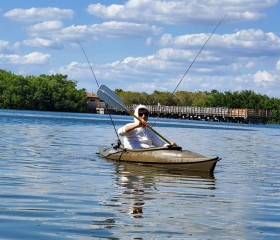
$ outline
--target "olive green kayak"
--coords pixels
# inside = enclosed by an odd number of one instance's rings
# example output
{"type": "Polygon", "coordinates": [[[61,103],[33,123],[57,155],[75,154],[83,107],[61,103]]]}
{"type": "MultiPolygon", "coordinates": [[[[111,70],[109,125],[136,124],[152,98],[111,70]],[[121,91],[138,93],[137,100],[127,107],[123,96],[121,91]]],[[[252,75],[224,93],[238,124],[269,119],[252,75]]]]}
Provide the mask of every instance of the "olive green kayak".
{"type": "Polygon", "coordinates": [[[179,170],[180,169],[185,170],[189,170],[213,172],[215,168],[217,162],[220,160],[219,157],[207,157],[198,153],[186,150],[182,150],[181,147],[177,147],[167,148],[168,147],[160,148],[133,149],[127,149],[119,147],[113,147],[111,148],[100,148],[99,151],[100,156],[109,159],[117,161],[131,162],[136,163],[149,165],[150,164],[157,165],[161,167],[179,170]]]}

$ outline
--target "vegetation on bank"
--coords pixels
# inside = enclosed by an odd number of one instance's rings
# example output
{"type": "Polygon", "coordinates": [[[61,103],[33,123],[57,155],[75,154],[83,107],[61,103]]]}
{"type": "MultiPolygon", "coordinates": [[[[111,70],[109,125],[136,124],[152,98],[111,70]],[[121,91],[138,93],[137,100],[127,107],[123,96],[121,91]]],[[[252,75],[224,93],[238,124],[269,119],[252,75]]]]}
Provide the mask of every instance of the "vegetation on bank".
{"type": "Polygon", "coordinates": [[[13,109],[36,110],[71,112],[85,112],[87,100],[85,89],[77,90],[77,83],[71,80],[67,80],[67,76],[59,74],[53,75],[27,76],[26,77],[20,76],[4,70],[0,70],[0,109],[13,109]]]}
{"type": "Polygon", "coordinates": [[[157,104],[173,106],[186,106],[209,107],[218,107],[237,108],[258,109],[273,110],[274,117],[271,123],[280,123],[280,98],[270,98],[266,95],[257,94],[253,91],[249,90],[244,90],[240,92],[234,91],[235,92],[227,91],[223,93],[214,90],[210,92],[197,92],[179,91],[173,94],[169,92],[164,92],[154,91],[151,95],[144,92],[138,92],[124,91],[121,89],[116,89],[115,91],[121,99],[126,105],[135,104],[141,103],[147,105],[157,105],[157,104]]]}
{"type": "MultiPolygon", "coordinates": [[[[78,90],[76,81],[68,80],[66,75],[56,74],[57,75],[22,76],[0,69],[0,109],[16,109],[35,110],[56,111],[79,112],[85,112],[87,103],[86,90],[82,89],[78,90]]],[[[240,108],[273,110],[273,123],[280,123],[280,98],[270,98],[266,95],[257,94],[253,91],[247,90],[236,92],[227,91],[223,93],[213,90],[210,92],[197,92],[179,91],[174,94],[167,92],[154,91],[151,95],[144,92],[137,92],[125,91],[121,89],[116,89],[115,91],[126,105],[137,104],[156,105],[158,104],[172,106],[184,106],[215,107],[240,108]]]]}
{"type": "Polygon", "coordinates": [[[213,90],[210,92],[197,92],[179,91],[173,94],[169,92],[164,92],[154,91],[151,95],[144,92],[138,92],[124,91],[121,89],[116,89],[115,91],[121,99],[126,105],[135,104],[141,103],[147,105],[157,105],[157,104],[173,106],[186,106],[209,107],[219,107],[238,108],[261,109],[272,110],[276,110],[280,108],[280,99],[276,98],[270,98],[266,95],[257,94],[253,91],[248,90],[244,90],[240,92],[235,92],[227,91],[223,93],[213,90]]]}

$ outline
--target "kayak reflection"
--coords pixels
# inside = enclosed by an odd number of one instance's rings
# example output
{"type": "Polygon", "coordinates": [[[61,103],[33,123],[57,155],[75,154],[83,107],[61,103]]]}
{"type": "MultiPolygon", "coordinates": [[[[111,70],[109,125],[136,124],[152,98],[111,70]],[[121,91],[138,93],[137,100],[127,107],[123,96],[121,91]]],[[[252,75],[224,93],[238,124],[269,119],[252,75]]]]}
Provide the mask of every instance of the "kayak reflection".
{"type": "Polygon", "coordinates": [[[182,186],[182,182],[185,189],[191,190],[191,194],[186,192],[187,195],[196,195],[192,189],[193,188],[200,188],[214,190],[215,188],[215,179],[213,173],[193,171],[187,171],[171,170],[152,165],[151,166],[131,163],[119,162],[114,162],[116,169],[116,184],[120,191],[120,193],[116,200],[118,201],[120,205],[125,208],[120,211],[130,214],[133,218],[143,218],[148,212],[144,214],[144,205],[149,201],[158,201],[159,195],[161,193],[161,189],[167,186],[173,186],[175,196],[177,190],[179,192],[178,186],[182,186]]]}

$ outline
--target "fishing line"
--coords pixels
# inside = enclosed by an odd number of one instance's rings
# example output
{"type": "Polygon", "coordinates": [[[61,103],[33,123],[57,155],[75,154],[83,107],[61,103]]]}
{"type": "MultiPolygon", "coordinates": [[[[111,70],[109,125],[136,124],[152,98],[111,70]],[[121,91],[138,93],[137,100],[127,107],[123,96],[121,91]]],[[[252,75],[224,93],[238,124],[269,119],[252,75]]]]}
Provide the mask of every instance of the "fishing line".
{"type": "MultiPolygon", "coordinates": [[[[99,84],[97,80],[96,76],[91,65],[88,57],[82,45],[79,40],[75,37],[76,43],[79,45],[83,52],[85,56],[89,66],[93,75],[95,80],[98,87],[99,89],[99,84]]],[[[118,144],[121,144],[121,141],[118,134],[114,123],[112,117],[110,113],[108,113],[112,124],[115,132],[117,136],[118,140],[118,144]]],[[[107,105],[106,106],[107,108],[107,105]]]]}
{"type": "Polygon", "coordinates": [[[206,41],[200,49],[199,51],[191,63],[186,71],[177,85],[174,90],[171,96],[172,97],[181,83],[183,79],[184,79],[186,75],[189,71],[192,66],[196,60],[197,58],[200,54],[210,39],[215,32],[216,30],[225,18],[226,16],[225,14],[223,17],[218,23],[210,35],[207,39],[206,41]]]}
{"type": "MultiPolygon", "coordinates": [[[[170,97],[170,100],[174,94],[181,83],[187,74],[198,57],[210,39],[215,32],[217,28],[218,28],[225,18],[226,17],[226,13],[223,17],[218,23],[215,27],[211,34],[209,36],[206,41],[202,46],[193,60],[189,66],[180,80],[176,86],[170,97]]],[[[152,126],[152,128],[157,121],[159,117],[159,115],[158,115],[152,126]]]]}
{"type": "Polygon", "coordinates": [[[79,40],[76,38],[75,39],[77,44],[79,45],[83,52],[85,56],[89,66],[93,75],[95,80],[98,87],[99,89],[99,84],[96,77],[92,67],[85,51],[79,40]]]}

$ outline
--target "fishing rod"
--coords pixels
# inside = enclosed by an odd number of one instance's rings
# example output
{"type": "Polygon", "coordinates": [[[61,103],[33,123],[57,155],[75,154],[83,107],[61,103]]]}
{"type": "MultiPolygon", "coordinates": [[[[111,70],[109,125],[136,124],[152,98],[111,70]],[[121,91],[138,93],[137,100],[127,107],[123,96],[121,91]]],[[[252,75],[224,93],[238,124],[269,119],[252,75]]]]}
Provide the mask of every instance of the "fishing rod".
{"type": "Polygon", "coordinates": [[[99,89],[99,84],[97,80],[96,76],[91,65],[86,53],[82,45],[78,39],[76,37],[75,39],[77,44],[79,45],[85,56],[89,66],[93,75],[95,80],[98,87],[99,89]]]}
{"type": "MultiPolygon", "coordinates": [[[[175,88],[170,97],[170,100],[174,94],[181,83],[187,74],[198,57],[210,39],[217,29],[221,24],[225,18],[226,17],[226,13],[223,17],[217,24],[205,42],[200,49],[191,63],[187,69],[178,83],[175,88]]],[[[157,122],[159,115],[154,122],[152,126],[153,127],[156,122],[157,122]]]]}
{"type": "MultiPolygon", "coordinates": [[[[93,75],[95,80],[98,87],[99,88],[100,86],[98,82],[95,74],[91,65],[88,57],[82,45],[79,40],[75,37],[76,43],[79,45],[83,52],[89,66],[93,75]]],[[[114,123],[112,117],[110,113],[109,112],[109,116],[115,132],[117,136],[118,140],[118,144],[121,144],[121,141],[118,134],[114,123]]]]}
{"type": "Polygon", "coordinates": [[[207,39],[203,45],[200,49],[195,57],[187,69],[179,82],[175,88],[171,96],[172,97],[181,83],[183,79],[184,79],[186,75],[189,71],[192,66],[202,51],[212,36],[223,21],[225,19],[226,15],[223,16],[223,17],[218,23],[215,27],[212,32],[207,39]]]}

